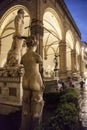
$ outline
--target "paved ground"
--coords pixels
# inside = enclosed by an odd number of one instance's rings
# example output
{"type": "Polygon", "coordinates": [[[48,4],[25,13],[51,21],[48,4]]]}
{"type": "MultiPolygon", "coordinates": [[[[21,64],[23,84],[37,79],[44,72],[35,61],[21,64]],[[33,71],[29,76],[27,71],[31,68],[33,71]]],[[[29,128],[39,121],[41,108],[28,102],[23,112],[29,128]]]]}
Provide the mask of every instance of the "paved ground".
{"type": "MultiPolygon", "coordinates": [[[[80,118],[82,122],[82,126],[87,127],[87,86],[82,87],[84,88],[79,88],[81,87],[79,86],[76,88],[79,94],[79,98],[80,110],[80,118]]],[[[87,128],[86,127],[86,129],[87,129],[87,128]]]]}
{"type": "Polygon", "coordinates": [[[19,130],[20,125],[21,121],[21,112],[17,112],[12,114],[6,115],[0,115],[0,130],[19,130]]]}
{"type": "Polygon", "coordinates": [[[83,88],[79,87],[81,86],[77,84],[75,87],[78,93],[79,93],[79,97],[80,111],[80,118],[82,122],[82,128],[81,126],[80,130],[87,130],[87,85],[86,87],[85,84],[83,88]]]}

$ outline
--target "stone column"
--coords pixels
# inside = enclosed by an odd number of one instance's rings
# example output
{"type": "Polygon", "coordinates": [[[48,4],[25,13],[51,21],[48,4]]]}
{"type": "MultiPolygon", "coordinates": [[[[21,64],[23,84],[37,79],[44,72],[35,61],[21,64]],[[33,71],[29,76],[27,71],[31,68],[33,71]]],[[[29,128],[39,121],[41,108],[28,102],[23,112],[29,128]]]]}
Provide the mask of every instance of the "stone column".
{"type": "Polygon", "coordinates": [[[75,73],[76,71],[76,52],[77,51],[73,50],[71,52],[71,67],[72,73],[75,73]]]}
{"type": "MultiPolygon", "coordinates": [[[[32,18],[31,27],[31,35],[35,35],[37,40],[39,43],[37,50],[37,51],[41,56],[43,60],[43,26],[42,21],[39,20],[35,18],[33,20],[32,18]]],[[[40,72],[43,78],[43,65],[40,65],[40,72]]]]}
{"type": "MultiPolygon", "coordinates": [[[[82,61],[83,63],[81,53],[79,56],[79,61],[80,65],[79,68],[79,72],[80,76],[82,76],[83,78],[82,71],[82,61]]],[[[85,67],[86,69],[86,65],[85,63],[85,67]]]]}
{"type": "Polygon", "coordinates": [[[43,57],[43,50],[42,52],[43,48],[43,26],[42,21],[39,20],[35,18],[33,20],[32,18],[31,27],[31,34],[36,36],[37,40],[39,43],[38,49],[37,50],[39,54],[43,57]]]}
{"type": "Polygon", "coordinates": [[[63,41],[62,41],[58,44],[60,44],[59,47],[59,56],[60,54],[59,59],[59,70],[60,68],[59,73],[59,77],[63,79],[64,78],[66,78],[66,71],[67,73],[66,68],[66,43],[63,41]]]}
{"type": "Polygon", "coordinates": [[[85,69],[85,65],[86,63],[84,61],[84,59],[82,55],[81,57],[81,76],[84,77],[84,69],[85,71],[84,67],[85,69]]]}

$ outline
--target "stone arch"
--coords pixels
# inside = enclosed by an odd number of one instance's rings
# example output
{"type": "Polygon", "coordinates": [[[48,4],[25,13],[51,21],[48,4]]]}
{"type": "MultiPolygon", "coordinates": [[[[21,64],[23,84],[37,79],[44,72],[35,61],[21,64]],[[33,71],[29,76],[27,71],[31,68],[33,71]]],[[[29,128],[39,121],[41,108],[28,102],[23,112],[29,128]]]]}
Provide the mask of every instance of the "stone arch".
{"type": "Polygon", "coordinates": [[[0,30],[1,45],[1,49],[0,62],[0,66],[1,68],[4,64],[6,60],[8,51],[10,50],[13,38],[12,39],[15,30],[14,27],[14,19],[17,13],[18,9],[22,8],[23,9],[25,13],[24,17],[24,21],[25,25],[24,23],[26,29],[25,30],[25,35],[29,35],[30,33],[28,25],[29,27],[30,23],[30,19],[31,21],[30,16],[30,15],[27,8],[25,6],[19,5],[15,5],[17,6],[14,6],[8,9],[2,17],[1,20],[1,26],[0,28],[1,32],[0,30]]]}
{"type": "MultiPolygon", "coordinates": [[[[47,62],[49,62],[49,57],[51,57],[51,61],[52,63],[54,58],[55,52],[58,56],[59,52],[59,49],[58,49],[60,41],[62,40],[63,36],[63,27],[62,22],[58,14],[55,10],[51,8],[47,8],[44,13],[43,18],[44,33],[43,42],[43,49],[45,53],[43,53],[43,57],[44,57],[46,57],[47,61],[44,60],[44,58],[43,59],[43,65],[45,70],[45,64],[49,64],[47,62]],[[49,53],[50,51],[50,55],[49,53]],[[52,51],[53,50],[55,51],[52,51]]],[[[51,70],[54,66],[54,63],[51,64],[51,70]]]]}
{"type": "Polygon", "coordinates": [[[74,48],[74,38],[73,34],[71,30],[68,30],[66,33],[66,66],[68,71],[70,71],[72,67],[71,68],[72,61],[71,57],[71,53],[74,48]]]}
{"type": "Polygon", "coordinates": [[[53,32],[51,33],[53,33],[56,38],[57,36],[57,38],[62,40],[63,34],[63,30],[64,30],[63,26],[62,21],[59,16],[57,12],[53,9],[51,8],[49,8],[45,9],[45,11],[43,17],[43,24],[46,29],[46,26],[48,30],[50,30],[50,26],[53,32]],[[49,24],[49,28],[48,26],[49,24]]]}
{"type": "Polygon", "coordinates": [[[72,48],[70,49],[74,49],[74,38],[73,34],[71,30],[68,30],[66,33],[66,41],[67,47],[72,48]]]}

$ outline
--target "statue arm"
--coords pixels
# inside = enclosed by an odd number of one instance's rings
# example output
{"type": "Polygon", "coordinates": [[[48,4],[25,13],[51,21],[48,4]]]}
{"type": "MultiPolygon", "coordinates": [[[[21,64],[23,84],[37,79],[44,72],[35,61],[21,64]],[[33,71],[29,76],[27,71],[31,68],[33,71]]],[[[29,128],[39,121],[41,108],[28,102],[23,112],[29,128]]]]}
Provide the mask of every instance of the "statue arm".
{"type": "Polygon", "coordinates": [[[38,54],[36,54],[36,63],[42,64],[43,62],[42,57],[38,54]]]}

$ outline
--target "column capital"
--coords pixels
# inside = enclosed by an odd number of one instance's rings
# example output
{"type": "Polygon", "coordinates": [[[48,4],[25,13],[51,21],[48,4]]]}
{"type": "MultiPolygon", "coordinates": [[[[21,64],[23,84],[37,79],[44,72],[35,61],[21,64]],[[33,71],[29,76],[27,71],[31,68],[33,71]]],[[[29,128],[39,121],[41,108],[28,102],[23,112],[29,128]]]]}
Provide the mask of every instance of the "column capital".
{"type": "Polygon", "coordinates": [[[58,43],[61,45],[66,45],[66,41],[62,40],[58,43]]]}
{"type": "Polygon", "coordinates": [[[39,34],[43,36],[43,22],[42,21],[35,18],[33,20],[32,18],[30,29],[31,27],[31,33],[34,34],[39,34]]]}
{"type": "Polygon", "coordinates": [[[71,53],[72,55],[76,54],[76,50],[75,49],[73,50],[72,48],[71,53]]]}

